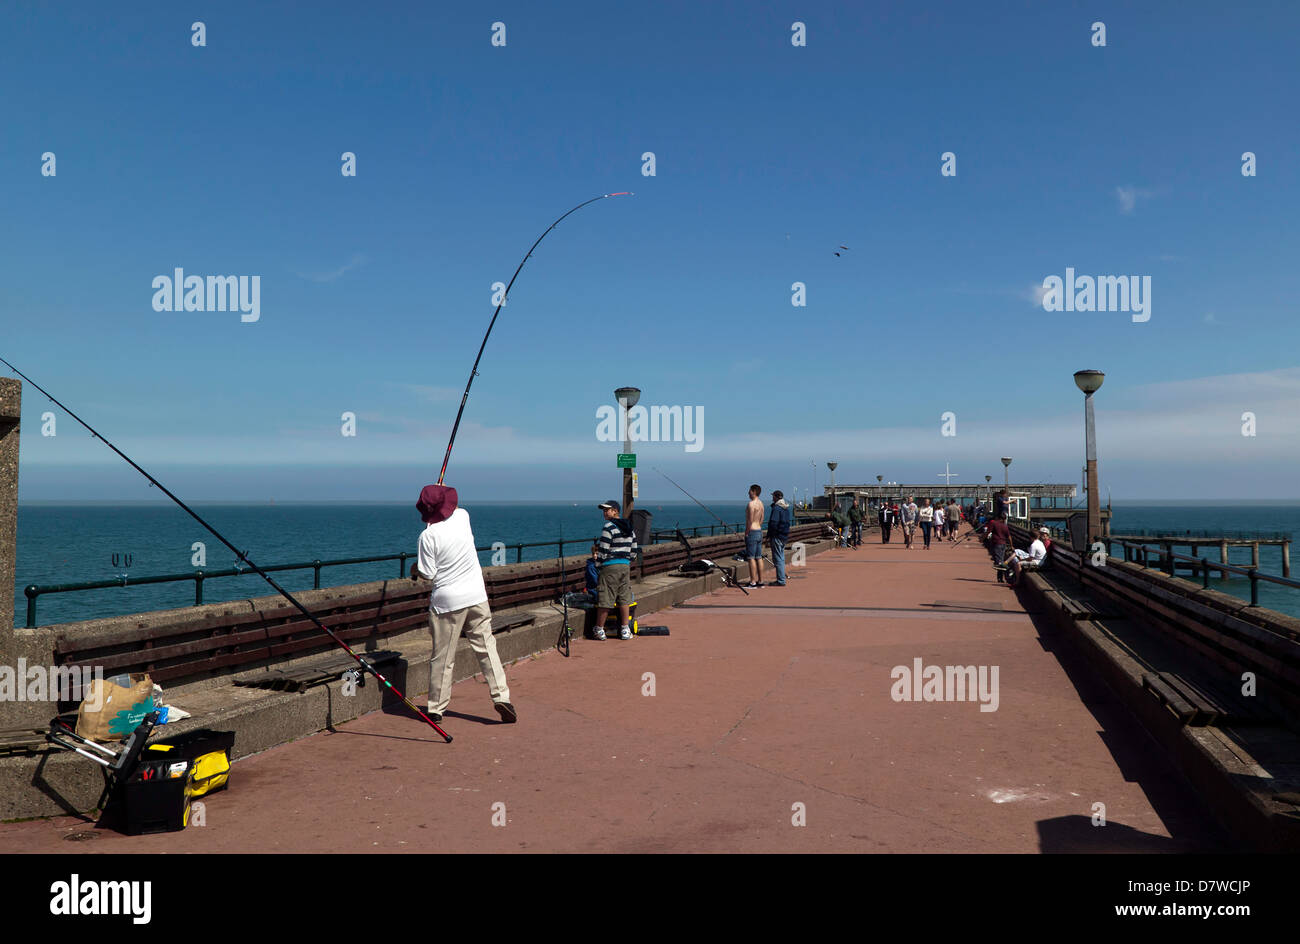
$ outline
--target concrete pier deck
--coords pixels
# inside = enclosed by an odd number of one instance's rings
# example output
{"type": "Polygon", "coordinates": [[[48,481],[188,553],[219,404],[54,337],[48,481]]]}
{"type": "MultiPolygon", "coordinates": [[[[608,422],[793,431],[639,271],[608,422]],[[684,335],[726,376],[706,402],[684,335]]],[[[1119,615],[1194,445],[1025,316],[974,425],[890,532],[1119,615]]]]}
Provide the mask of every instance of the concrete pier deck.
{"type": "Polygon", "coordinates": [[[1104,686],[994,577],[986,552],[974,542],[905,550],[899,538],[884,546],[873,531],[862,548],[832,550],[809,558],[784,588],[719,590],[644,620],[671,627],[671,636],[598,643],[575,638],[569,660],[552,651],[508,669],[519,724],[498,724],[485,687],[477,678],[458,684],[444,725],[456,740],[446,745],[400,705],[235,763],[229,790],[206,799],[205,825],[170,834],[127,838],[75,816],[0,825],[0,853],[35,852],[949,852],[1225,852],[1232,847],[1201,802],[1104,686]],[[894,701],[891,669],[923,665],[998,666],[998,710],[981,712],[979,702],[894,701]],[[1104,803],[1105,826],[1092,822],[1104,803]]]}

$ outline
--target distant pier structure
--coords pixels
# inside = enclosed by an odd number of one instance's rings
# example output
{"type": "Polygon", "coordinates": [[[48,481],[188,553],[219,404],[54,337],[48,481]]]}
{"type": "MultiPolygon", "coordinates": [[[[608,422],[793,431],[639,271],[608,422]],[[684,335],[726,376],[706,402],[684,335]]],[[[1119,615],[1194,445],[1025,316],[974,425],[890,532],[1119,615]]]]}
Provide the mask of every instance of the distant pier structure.
{"type": "MultiPolygon", "coordinates": [[[[1111,540],[1156,545],[1160,545],[1167,559],[1175,546],[1190,546],[1193,556],[1200,557],[1202,548],[1218,546],[1220,563],[1229,565],[1229,548],[1233,546],[1250,546],[1252,550],[1251,567],[1260,567],[1260,546],[1281,546],[1283,576],[1289,578],[1291,574],[1290,552],[1291,534],[1279,532],[1271,533],[1188,531],[1184,532],[1154,533],[1110,534],[1111,540]]],[[[1227,579],[1229,575],[1227,571],[1220,571],[1220,579],[1227,579]]],[[[1128,548],[1124,556],[1128,560],[1128,548]]]]}

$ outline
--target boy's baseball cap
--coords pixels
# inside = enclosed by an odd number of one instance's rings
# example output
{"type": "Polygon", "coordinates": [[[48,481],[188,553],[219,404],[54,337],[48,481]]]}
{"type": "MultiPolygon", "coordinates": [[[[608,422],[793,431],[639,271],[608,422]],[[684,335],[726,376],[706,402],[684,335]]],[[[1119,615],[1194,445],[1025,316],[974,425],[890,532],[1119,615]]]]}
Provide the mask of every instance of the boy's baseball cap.
{"type": "Polygon", "coordinates": [[[611,509],[611,508],[617,512],[621,511],[619,502],[615,500],[609,500],[601,503],[598,507],[602,510],[611,509]]]}

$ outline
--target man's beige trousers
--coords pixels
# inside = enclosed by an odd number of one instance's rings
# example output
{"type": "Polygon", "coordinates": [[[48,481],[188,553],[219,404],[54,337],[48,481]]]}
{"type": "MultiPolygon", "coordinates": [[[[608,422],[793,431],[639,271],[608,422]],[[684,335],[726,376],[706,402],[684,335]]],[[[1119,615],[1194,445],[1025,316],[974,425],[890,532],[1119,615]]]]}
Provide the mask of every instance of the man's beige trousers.
{"type": "Polygon", "coordinates": [[[480,669],[487,681],[493,703],[510,701],[510,695],[503,666],[498,656],[491,625],[491,613],[489,603],[485,602],[443,614],[429,611],[429,624],[433,642],[427,711],[444,714],[450,701],[456,650],[462,630],[478,660],[480,669]]]}

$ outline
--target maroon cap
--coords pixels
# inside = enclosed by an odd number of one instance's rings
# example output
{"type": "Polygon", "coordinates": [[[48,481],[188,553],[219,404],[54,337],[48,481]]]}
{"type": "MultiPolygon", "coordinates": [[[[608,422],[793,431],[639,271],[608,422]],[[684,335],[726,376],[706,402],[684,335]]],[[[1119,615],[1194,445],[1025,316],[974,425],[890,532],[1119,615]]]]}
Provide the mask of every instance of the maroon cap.
{"type": "Polygon", "coordinates": [[[438,485],[427,485],[422,489],[416,506],[426,524],[441,522],[449,518],[458,506],[458,497],[457,492],[453,487],[438,485]]]}

